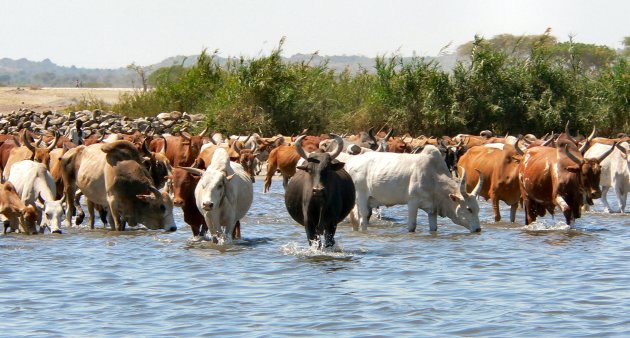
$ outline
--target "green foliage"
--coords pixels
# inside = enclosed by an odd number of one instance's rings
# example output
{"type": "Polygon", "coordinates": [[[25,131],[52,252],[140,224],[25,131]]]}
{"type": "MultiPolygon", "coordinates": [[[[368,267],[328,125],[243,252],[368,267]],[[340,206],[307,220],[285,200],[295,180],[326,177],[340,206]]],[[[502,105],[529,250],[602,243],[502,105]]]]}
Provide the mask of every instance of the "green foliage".
{"type": "Polygon", "coordinates": [[[627,59],[618,56],[608,47],[568,42],[560,43],[547,32],[541,35],[520,37],[502,35],[489,40],[477,37],[469,44],[460,48],[460,53],[468,51],[466,57],[458,63],[452,73],[442,71],[438,64],[419,58],[404,59],[398,55],[376,57],[375,69],[362,69],[355,73],[348,70],[336,73],[314,53],[310,61],[288,62],[281,58],[283,41],[267,56],[231,59],[222,67],[215,59],[216,53],[208,55],[204,49],[195,66],[188,68],[177,65],[156,70],[148,79],[154,90],[122,94],[114,111],[138,116],[173,110],[205,114],[209,125],[215,130],[230,133],[295,134],[308,127],[311,133],[334,132],[352,132],[385,126],[396,129],[399,134],[451,135],[462,132],[475,133],[488,128],[498,133],[543,133],[561,130],[568,120],[573,128],[585,133],[595,124],[604,136],[629,129],[630,103],[630,66],[627,59]]]}

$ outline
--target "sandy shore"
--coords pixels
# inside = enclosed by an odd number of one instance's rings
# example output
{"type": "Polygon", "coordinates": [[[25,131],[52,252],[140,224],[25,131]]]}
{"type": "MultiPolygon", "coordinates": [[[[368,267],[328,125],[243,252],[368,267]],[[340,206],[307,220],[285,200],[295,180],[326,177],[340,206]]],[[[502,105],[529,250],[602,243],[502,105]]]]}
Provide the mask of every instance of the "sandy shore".
{"type": "Polygon", "coordinates": [[[39,112],[47,110],[61,110],[72,104],[74,104],[85,98],[89,100],[92,98],[100,99],[107,103],[112,104],[117,102],[120,93],[135,90],[131,88],[46,88],[10,87],[0,87],[0,113],[6,113],[17,110],[24,107],[39,112]]]}

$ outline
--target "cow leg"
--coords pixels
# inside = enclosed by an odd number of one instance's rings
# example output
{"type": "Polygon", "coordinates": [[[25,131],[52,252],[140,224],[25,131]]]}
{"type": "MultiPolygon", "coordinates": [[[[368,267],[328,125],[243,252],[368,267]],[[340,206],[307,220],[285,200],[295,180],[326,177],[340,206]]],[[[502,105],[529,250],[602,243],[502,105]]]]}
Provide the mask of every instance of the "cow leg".
{"type": "Polygon", "coordinates": [[[408,221],[407,230],[410,232],[415,232],[417,224],[417,220],[418,204],[414,202],[409,202],[408,205],[408,221]]]}
{"type": "Polygon", "coordinates": [[[112,230],[120,231],[124,231],[124,227],[121,221],[121,219],[116,201],[114,201],[113,196],[108,196],[109,213],[107,214],[110,214],[113,222],[113,223],[109,225],[112,227],[112,230]]]}
{"type": "Polygon", "coordinates": [[[282,174],[283,178],[283,186],[286,191],[286,188],[288,184],[288,182],[290,178],[288,175],[282,174]]]}
{"type": "Polygon", "coordinates": [[[232,234],[233,238],[238,239],[242,238],[241,237],[240,225],[240,221],[236,221],[236,223],[232,234]]]}
{"type": "MultiPolygon", "coordinates": [[[[602,191],[601,200],[604,206],[604,212],[611,212],[611,209],[609,203],[607,199],[607,194],[610,188],[609,186],[602,186],[602,191]]],[[[615,189],[615,191],[617,194],[618,202],[619,200],[619,194],[617,189],[615,189]]]]}
{"type": "Polygon", "coordinates": [[[437,213],[435,212],[430,212],[428,213],[429,227],[431,232],[433,232],[437,231],[437,213]]]}
{"type": "Polygon", "coordinates": [[[510,212],[510,221],[511,223],[515,223],[517,208],[518,210],[518,203],[514,203],[516,204],[511,205],[510,212]]]}
{"type": "Polygon", "coordinates": [[[360,194],[362,195],[357,195],[356,205],[358,209],[359,223],[362,231],[366,231],[369,223],[369,217],[371,212],[369,208],[368,201],[368,197],[364,194],[360,194]]]}
{"type": "Polygon", "coordinates": [[[350,219],[351,226],[352,224],[353,231],[358,231],[359,229],[359,221],[358,208],[355,204],[349,215],[350,219]]]}
{"type": "Polygon", "coordinates": [[[499,222],[501,219],[499,203],[499,198],[493,194],[491,197],[491,201],[494,214],[494,218],[495,222],[499,222]]]}
{"type": "Polygon", "coordinates": [[[3,235],[6,235],[8,231],[11,227],[10,223],[10,219],[9,221],[8,219],[3,221],[3,235]]]}
{"type": "Polygon", "coordinates": [[[88,215],[90,229],[94,230],[95,218],[94,207],[94,203],[89,200],[87,201],[88,215]]]}
{"type": "Polygon", "coordinates": [[[108,223],[108,216],[107,209],[103,207],[98,207],[97,209],[99,213],[99,216],[104,227],[106,227],[108,223]]]}
{"type": "MultiPolygon", "coordinates": [[[[615,191],[617,198],[620,211],[620,213],[624,213],[625,211],[626,201],[627,197],[627,193],[623,192],[621,187],[615,187],[615,191]]],[[[602,190],[602,200],[604,196],[604,192],[602,190]]]]}
{"type": "Polygon", "coordinates": [[[66,202],[66,218],[65,222],[68,226],[71,224],[73,213],[74,215],[75,210],[74,203],[76,191],[76,187],[68,185],[66,185],[64,191],[66,202]]]}
{"type": "Polygon", "coordinates": [[[326,226],[324,234],[325,246],[326,248],[332,247],[336,244],[335,243],[334,237],[336,232],[336,225],[333,220],[331,223],[326,226]]]}

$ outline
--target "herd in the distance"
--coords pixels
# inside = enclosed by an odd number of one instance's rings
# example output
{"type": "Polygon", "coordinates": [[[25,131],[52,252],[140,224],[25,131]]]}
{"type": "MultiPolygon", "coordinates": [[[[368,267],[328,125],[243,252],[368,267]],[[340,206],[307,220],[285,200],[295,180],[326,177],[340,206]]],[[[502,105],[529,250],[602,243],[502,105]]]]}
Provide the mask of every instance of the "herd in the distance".
{"type": "Polygon", "coordinates": [[[352,135],[307,135],[307,129],[295,136],[262,137],[258,134],[226,137],[207,128],[196,136],[187,132],[203,123],[199,117],[175,112],[159,114],[156,118],[133,119],[114,117],[106,112],[42,113],[21,111],[0,118],[0,168],[3,172],[0,187],[0,215],[4,222],[4,233],[15,231],[28,234],[61,232],[73,223],[80,225],[86,217],[79,200],[83,197],[88,209],[89,225],[93,230],[96,215],[115,232],[141,224],[150,229],[176,231],[173,207],[182,208],[185,223],[190,226],[194,238],[230,243],[241,236],[241,220],[254,202],[253,182],[266,166],[263,192],[269,191],[273,176],[279,172],[283,179],[285,205],[290,216],[304,227],[310,245],[333,247],[337,224],[348,217],[355,230],[367,230],[370,218],[379,206],[408,205],[407,231],[415,232],[418,208],[427,213],[429,230],[437,231],[439,215],[474,232],[481,231],[478,197],[490,199],[496,222],[501,220],[499,200],[510,206],[510,221],[515,223],[518,207],[523,206],[526,225],[547,214],[559,210],[571,225],[594,200],[601,198],[607,211],[612,211],[605,194],[612,188],[616,194],[620,212],[624,212],[627,194],[630,190],[630,138],[623,133],[611,138],[596,137],[595,127],[588,138],[570,136],[568,123],[563,133],[546,135],[538,139],[533,135],[498,137],[488,130],[476,135],[461,134],[451,137],[395,136],[393,130],[375,132],[371,129],[352,135]]]}

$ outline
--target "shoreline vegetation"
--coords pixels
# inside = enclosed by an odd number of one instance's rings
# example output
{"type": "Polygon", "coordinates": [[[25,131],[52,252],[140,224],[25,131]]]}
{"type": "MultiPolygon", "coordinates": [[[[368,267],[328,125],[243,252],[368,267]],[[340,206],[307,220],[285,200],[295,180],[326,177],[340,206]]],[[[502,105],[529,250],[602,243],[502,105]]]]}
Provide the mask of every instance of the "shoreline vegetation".
{"type": "Polygon", "coordinates": [[[112,110],[131,117],[154,116],[159,112],[176,111],[205,114],[207,124],[213,130],[231,134],[258,132],[264,135],[298,133],[307,127],[310,133],[335,132],[354,132],[372,127],[389,126],[401,134],[407,132],[413,135],[454,135],[460,133],[475,133],[488,129],[498,134],[533,133],[539,135],[562,129],[567,121],[582,134],[587,133],[596,125],[601,136],[614,136],[617,132],[630,132],[630,37],[624,39],[626,48],[618,52],[608,47],[572,42],[560,42],[548,32],[541,35],[522,36],[502,35],[487,39],[476,36],[474,40],[457,48],[461,58],[452,71],[443,70],[436,62],[419,57],[403,58],[397,54],[378,56],[373,69],[335,71],[320,59],[297,62],[285,62],[281,56],[284,38],[269,55],[247,59],[233,58],[222,64],[216,61],[217,52],[209,53],[204,49],[195,64],[189,67],[178,65],[160,68],[147,75],[141,66],[132,65],[144,84],[149,83],[150,90],[121,91],[115,103],[87,96],[68,106],[65,110],[100,109],[112,110]]]}

